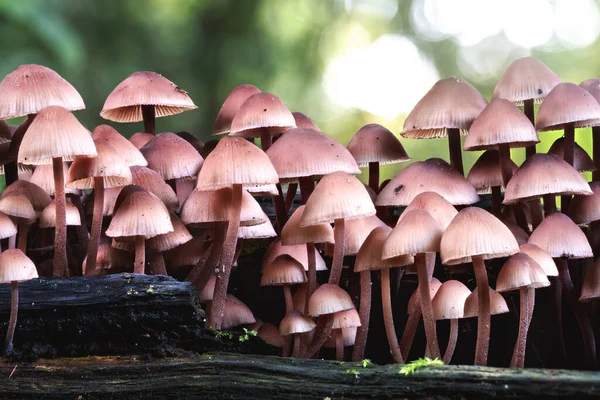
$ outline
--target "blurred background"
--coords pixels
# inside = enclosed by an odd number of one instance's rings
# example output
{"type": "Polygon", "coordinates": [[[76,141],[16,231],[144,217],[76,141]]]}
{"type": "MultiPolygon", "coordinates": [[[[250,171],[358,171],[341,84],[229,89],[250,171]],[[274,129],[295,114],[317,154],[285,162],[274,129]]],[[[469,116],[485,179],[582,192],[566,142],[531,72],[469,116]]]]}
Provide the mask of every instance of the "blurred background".
{"type": "MultiPolygon", "coordinates": [[[[600,6],[596,0],[197,0],[0,0],[0,78],[24,63],[39,63],[54,69],[77,88],[85,100],[87,109],[75,114],[90,130],[106,121],[98,116],[105,99],[115,86],[134,71],[147,70],[161,73],[189,93],[199,109],[171,117],[157,119],[157,131],[189,131],[205,141],[210,139],[213,121],[224,99],[232,88],[243,83],[252,83],[262,90],[276,93],[292,111],[301,111],[313,118],[322,131],[345,144],[363,124],[378,122],[398,134],[408,112],[439,78],[455,75],[465,78],[477,87],[488,100],[497,81],[512,60],[534,54],[566,81],[578,83],[588,78],[600,76],[600,6]]],[[[435,156],[448,159],[446,140],[419,140],[402,140],[414,161],[435,156]]],[[[126,136],[142,129],[142,124],[111,124],[126,136]]],[[[576,141],[590,151],[590,130],[579,130],[576,141]]],[[[542,133],[540,151],[546,151],[559,133],[542,133]]],[[[479,153],[467,153],[464,158],[467,171],[479,153]]],[[[383,176],[392,176],[401,166],[383,166],[383,176]]],[[[514,150],[513,155],[518,163],[524,158],[524,150],[514,150]]]]}

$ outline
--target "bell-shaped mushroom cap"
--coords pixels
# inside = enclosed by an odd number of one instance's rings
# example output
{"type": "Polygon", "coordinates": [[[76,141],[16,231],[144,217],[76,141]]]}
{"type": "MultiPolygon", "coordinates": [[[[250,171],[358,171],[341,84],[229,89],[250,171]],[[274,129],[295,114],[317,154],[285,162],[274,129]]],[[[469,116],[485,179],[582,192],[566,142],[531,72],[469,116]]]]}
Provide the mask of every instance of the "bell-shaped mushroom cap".
{"type": "MultiPolygon", "coordinates": [[[[36,167],[29,181],[30,182],[42,188],[48,195],[53,196],[55,195],[55,187],[53,169],[53,164],[47,164],[45,165],[40,165],[36,167]]],[[[65,194],[78,194],[81,192],[77,189],[65,187],[65,194]]],[[[67,163],[63,162],[63,173],[65,177],[67,176],[69,167],[67,163]]]]}
{"type": "Polygon", "coordinates": [[[460,129],[462,136],[466,133],[472,123],[487,105],[485,98],[468,82],[460,78],[452,77],[439,80],[417,104],[405,120],[403,130],[401,134],[403,137],[420,139],[426,138],[447,137],[447,129],[460,129]]]}
{"type": "MultiPolygon", "coordinates": [[[[225,188],[220,190],[210,191],[204,191],[194,190],[187,198],[181,210],[180,216],[185,225],[202,226],[216,222],[225,222],[230,220],[231,214],[232,188],[225,188]]],[[[240,219],[240,226],[251,226],[263,224],[269,219],[266,217],[259,204],[247,191],[243,190],[240,219]]]]}
{"type": "Polygon", "coordinates": [[[331,314],[342,311],[353,309],[354,305],[349,294],[336,284],[328,284],[328,283],[320,286],[312,295],[309,300],[308,307],[308,315],[315,317],[326,314],[331,314]]]}
{"type": "Polygon", "coordinates": [[[333,324],[332,329],[340,329],[354,327],[358,327],[362,325],[360,320],[360,316],[355,308],[351,308],[351,309],[335,313],[333,317],[333,324]]]}
{"type": "Polygon", "coordinates": [[[307,226],[325,223],[332,223],[337,219],[348,219],[348,220],[372,216],[376,214],[375,208],[363,184],[354,176],[344,172],[334,172],[324,177],[316,186],[308,200],[300,223],[301,226],[307,226]]]}
{"type": "Polygon", "coordinates": [[[5,120],[37,113],[49,106],[60,106],[71,111],[84,109],[85,105],[80,95],[73,86],[54,71],[44,66],[32,64],[20,65],[15,71],[6,76],[0,83],[0,119],[5,120]]]}
{"type": "Polygon", "coordinates": [[[449,280],[440,285],[432,301],[434,320],[458,319],[463,318],[465,301],[472,292],[461,282],[456,280],[449,280]]]}
{"type": "Polygon", "coordinates": [[[500,219],[504,225],[506,225],[511,232],[514,236],[520,246],[523,244],[527,243],[529,239],[529,235],[521,228],[515,223],[513,221],[506,217],[501,216],[500,219]]]}
{"type": "Polygon", "coordinates": [[[551,256],[543,250],[536,245],[531,243],[525,243],[520,246],[520,252],[526,254],[530,257],[537,262],[547,276],[558,276],[559,274],[555,263],[551,256]]]}
{"type": "MultiPolygon", "coordinates": [[[[126,196],[118,206],[119,200],[117,198],[117,207],[110,224],[105,234],[110,237],[137,236],[142,236],[148,239],[152,237],[173,231],[173,226],[167,209],[160,199],[153,194],[145,190],[142,189],[131,193],[126,196]]],[[[119,197],[124,195],[122,190],[119,197]]]]}
{"type": "Polygon", "coordinates": [[[600,298],[600,257],[592,264],[587,265],[582,283],[580,301],[585,302],[590,301],[594,299],[600,298]]]}
{"type": "Polygon", "coordinates": [[[215,120],[212,135],[218,135],[225,134],[230,132],[231,124],[234,117],[244,102],[251,96],[262,91],[251,84],[243,84],[234,88],[229,94],[222,105],[215,120]]]}
{"type": "MultiPolygon", "coordinates": [[[[347,328],[342,328],[338,334],[342,334],[342,343],[343,347],[347,347],[352,346],[355,344],[356,335],[357,331],[357,327],[351,327],[347,328]]],[[[323,345],[324,348],[336,348],[336,343],[335,336],[332,334],[325,342],[323,345]]]]}
{"type": "Polygon", "coordinates": [[[228,294],[226,300],[224,314],[222,324],[222,329],[229,329],[236,326],[250,324],[257,322],[251,310],[242,302],[233,295],[228,294]]]}
{"type": "MultiPolygon", "coordinates": [[[[40,228],[56,228],[56,202],[53,200],[42,212],[40,216],[40,228]]],[[[77,208],[71,203],[67,201],[66,204],[66,226],[76,226],[81,225],[81,221],[80,214],[77,208]]]]}
{"type": "MultiPolygon", "coordinates": [[[[308,270],[308,258],[306,245],[293,245],[283,246],[280,240],[275,240],[269,247],[263,259],[262,266],[263,269],[269,264],[278,256],[282,254],[288,254],[301,263],[306,271],[308,270]]],[[[317,271],[322,271],[327,270],[325,262],[317,250],[315,248],[316,263],[317,271]]]]}
{"type": "Polygon", "coordinates": [[[137,132],[131,136],[129,140],[138,150],[151,140],[154,136],[153,134],[149,133],[141,132],[137,132]]]}
{"type": "Polygon", "coordinates": [[[421,209],[426,211],[438,222],[441,227],[445,230],[454,217],[459,213],[454,206],[441,196],[434,192],[423,192],[413,198],[399,218],[397,223],[399,223],[410,210],[417,209],[421,209]]]}
{"type": "Polygon", "coordinates": [[[513,291],[530,286],[534,288],[548,287],[550,283],[546,275],[540,265],[526,253],[519,252],[511,256],[505,263],[498,274],[496,284],[496,291],[501,292],[513,291]]]}
{"type": "Polygon", "coordinates": [[[207,302],[212,301],[214,293],[214,289],[216,284],[216,276],[212,275],[202,289],[198,293],[199,301],[204,303],[207,302]]]}
{"type": "Polygon", "coordinates": [[[296,128],[284,133],[266,152],[276,170],[280,179],[288,181],[295,180],[300,177],[313,177],[317,178],[337,171],[341,171],[351,174],[360,174],[361,172],[351,153],[340,143],[319,131],[310,129],[296,128]]]}
{"type": "MultiPolygon", "coordinates": [[[[205,254],[211,244],[203,237],[194,237],[192,240],[172,250],[165,252],[164,256],[167,269],[170,275],[175,275],[174,271],[182,269],[182,267],[191,266],[195,266],[205,254]]],[[[184,277],[188,275],[189,270],[185,272],[184,277]]]]}
{"type": "Polygon", "coordinates": [[[36,266],[20,249],[8,249],[0,254],[0,283],[8,283],[14,281],[23,281],[36,278],[38,277],[36,266]]]}
{"type": "Polygon", "coordinates": [[[266,214],[263,215],[266,220],[267,221],[259,225],[247,226],[240,226],[238,230],[238,238],[243,239],[263,239],[270,238],[278,236],[273,227],[271,222],[266,214]]]}
{"type": "Polygon", "coordinates": [[[406,152],[400,141],[395,137],[393,133],[386,128],[378,124],[368,124],[359,129],[353,136],[348,145],[348,149],[360,167],[364,167],[368,166],[370,162],[377,162],[381,164],[389,164],[410,161],[411,159],[406,152]]]}
{"type": "Polygon", "coordinates": [[[128,166],[147,166],[147,161],[135,145],[120,134],[112,127],[108,125],[98,125],[91,134],[94,141],[100,141],[105,140],[112,146],[121,158],[128,166]]]}
{"type": "Polygon", "coordinates": [[[480,200],[475,189],[470,184],[465,177],[450,167],[448,163],[438,158],[432,158],[425,161],[416,162],[409,165],[397,174],[379,193],[376,204],[378,206],[406,206],[419,194],[425,192],[436,192],[453,205],[466,205],[475,203],[480,200]]]}
{"type": "Polygon", "coordinates": [[[397,257],[403,255],[416,255],[421,253],[434,252],[439,251],[443,229],[439,224],[426,210],[418,209],[414,209],[407,212],[403,219],[397,224],[389,235],[382,249],[382,258],[387,259],[397,257]]]}
{"type": "Polygon", "coordinates": [[[148,162],[148,167],[158,172],[165,181],[174,179],[185,180],[192,180],[196,178],[204,161],[202,157],[190,143],[173,133],[167,132],[156,135],[139,150],[148,162]]]}
{"type": "Polygon", "coordinates": [[[593,79],[588,79],[580,83],[579,86],[583,88],[591,94],[596,100],[600,102],[600,78],[591,78],[593,79]]]}
{"type": "Polygon", "coordinates": [[[472,123],[464,143],[464,149],[469,151],[476,150],[480,150],[497,149],[499,144],[506,144],[512,147],[526,147],[540,142],[534,126],[525,115],[517,107],[507,100],[501,99],[496,99],[491,102],[472,123]]]}
{"type": "Polygon", "coordinates": [[[28,181],[18,180],[9,185],[2,193],[2,197],[14,194],[20,194],[27,197],[35,211],[41,212],[44,208],[48,206],[52,200],[50,196],[40,187],[33,183],[28,181]]]}
{"type": "Polygon", "coordinates": [[[259,148],[244,138],[224,137],[219,142],[213,151],[208,155],[198,176],[197,189],[202,190],[216,190],[236,184],[241,184],[245,186],[254,186],[278,183],[278,177],[276,171],[267,155],[259,148]]]}
{"type": "Polygon", "coordinates": [[[313,120],[306,115],[300,112],[292,112],[296,125],[299,128],[313,129],[314,130],[320,131],[320,129],[313,120]]]}
{"type": "Polygon", "coordinates": [[[106,188],[124,186],[132,183],[132,176],[130,168],[123,160],[112,146],[105,141],[94,142],[97,150],[98,156],[93,158],[85,157],[79,157],[74,160],[69,169],[65,180],[67,187],[79,189],[91,189],[95,187],[95,178],[102,178],[104,187],[106,188]]]}
{"type": "Polygon", "coordinates": [[[155,117],[161,117],[173,115],[197,108],[186,92],[161,75],[154,72],[143,72],[134,72],[119,84],[107,97],[100,115],[106,119],[117,122],[138,122],[143,120],[142,111],[142,105],[155,105],[155,117]]]}
{"type": "Polygon", "coordinates": [[[180,210],[187,198],[194,191],[196,184],[195,180],[179,180],[175,182],[175,190],[179,203],[179,208],[180,210]]]}
{"type": "Polygon", "coordinates": [[[558,83],[548,95],[540,107],[537,115],[536,124],[537,132],[563,129],[566,124],[573,124],[576,128],[592,126],[600,123],[600,105],[596,99],[587,91],[581,87],[572,83],[558,83]]]}
{"type": "Polygon", "coordinates": [[[559,157],[553,154],[546,154],[538,153],[528,158],[517,170],[506,186],[505,194],[503,204],[513,204],[519,201],[526,201],[541,197],[547,194],[561,195],[566,194],[585,195],[589,195],[593,193],[589,185],[576,169],[571,166],[559,157]]]}
{"type": "MultiPolygon", "coordinates": [[[[596,167],[593,161],[586,151],[578,144],[574,141],[574,152],[573,167],[581,173],[595,171],[596,167]]],[[[552,145],[548,151],[548,153],[554,154],[562,159],[564,156],[564,144],[565,142],[564,137],[560,137],[552,145]]]]}
{"type": "Polygon", "coordinates": [[[589,182],[590,187],[594,194],[590,195],[574,196],[573,200],[569,209],[569,215],[574,222],[578,224],[587,223],[600,220],[600,181],[589,182]]]}
{"type": "Polygon", "coordinates": [[[140,186],[158,197],[166,206],[170,210],[176,210],[179,206],[179,201],[174,191],[161,177],[159,173],[149,168],[141,166],[131,166],[132,180],[132,184],[140,186]]]}
{"type": "Polygon", "coordinates": [[[453,265],[471,262],[473,256],[479,256],[485,260],[510,256],[519,251],[519,247],[513,234],[499,219],[483,209],[474,207],[469,207],[460,211],[452,221],[442,235],[440,250],[442,263],[448,265],[453,265]]]}
{"type": "Polygon", "coordinates": [[[561,83],[561,79],[543,63],[538,59],[534,57],[523,57],[513,61],[498,82],[492,95],[492,99],[500,98],[509,100],[517,105],[521,105],[523,101],[533,99],[539,104],[557,84],[561,83]]]}
{"type": "Polygon", "coordinates": [[[78,157],[96,157],[97,155],[94,143],[90,133],[77,119],[74,115],[64,108],[57,106],[51,106],[40,111],[25,133],[18,155],[18,162],[31,165],[37,165],[52,164],[52,158],[62,157],[64,161],[71,161],[78,157]]]}
{"type": "MultiPolygon", "coordinates": [[[[481,194],[490,193],[492,187],[499,187],[504,188],[504,184],[500,165],[499,154],[497,150],[487,150],[477,160],[467,175],[467,179],[472,186],[477,190],[477,193],[481,194]]],[[[511,168],[513,174],[515,173],[518,167],[512,160],[510,160],[511,168]]]]}
{"type": "Polygon", "coordinates": [[[382,260],[382,248],[391,231],[390,227],[383,225],[372,230],[360,248],[356,257],[354,268],[354,272],[360,272],[370,270],[377,270],[390,267],[401,267],[412,264],[414,261],[412,256],[405,255],[390,259],[382,260]]]}
{"type": "MultiPolygon", "coordinates": [[[[442,285],[442,284],[437,278],[433,277],[432,278],[429,285],[430,296],[433,301],[437,293],[442,285]]],[[[420,294],[418,288],[411,295],[407,304],[407,310],[409,313],[412,309],[417,298],[420,294]]],[[[427,257],[436,256],[433,254],[428,254],[427,257]]]]}
{"type": "Polygon", "coordinates": [[[279,332],[278,327],[273,324],[266,322],[268,323],[262,323],[257,330],[257,336],[261,338],[264,342],[274,347],[281,348],[285,345],[285,340],[279,332]]]}
{"type": "Polygon", "coordinates": [[[554,213],[547,216],[537,228],[532,233],[528,242],[536,245],[554,258],[582,258],[593,257],[593,252],[585,235],[581,229],[568,217],[561,213],[554,213]]]}
{"type": "Polygon", "coordinates": [[[13,218],[18,218],[27,222],[28,223],[33,223],[38,217],[38,212],[35,211],[29,199],[25,195],[14,192],[16,193],[3,194],[0,198],[0,212],[1,212],[13,218]]]}
{"type": "MultiPolygon", "coordinates": [[[[376,216],[365,217],[346,221],[344,230],[345,244],[344,255],[347,256],[356,255],[371,231],[378,227],[385,226],[387,225],[376,216]]],[[[329,256],[333,256],[333,245],[326,244],[325,250],[325,254],[329,256]]]]}
{"type": "MultiPolygon", "coordinates": [[[[506,313],[510,312],[506,302],[502,295],[491,288],[489,288],[490,298],[490,315],[496,315],[506,313]]],[[[477,317],[479,313],[478,298],[478,290],[474,290],[467,298],[465,302],[464,313],[464,318],[468,318],[477,317]]]]}
{"type": "Polygon", "coordinates": [[[111,246],[111,241],[107,240],[107,238],[102,238],[99,244],[96,260],[96,267],[95,271],[86,271],[87,263],[87,254],[82,263],[82,274],[88,276],[100,275],[103,270],[109,270],[116,267],[129,268],[132,264],[134,255],[132,252],[122,251],[111,246]]]}
{"type": "Polygon", "coordinates": [[[333,229],[330,224],[325,223],[301,228],[300,223],[304,211],[305,205],[301,205],[296,209],[283,228],[281,232],[281,240],[283,245],[293,245],[309,243],[334,243],[334,234],[333,229]]]}
{"type": "Polygon", "coordinates": [[[302,264],[288,254],[281,254],[274,259],[274,260],[262,269],[262,276],[260,284],[262,286],[272,286],[296,284],[306,282],[306,274],[302,264]]]}
{"type": "Polygon", "coordinates": [[[17,234],[17,227],[10,217],[2,212],[0,212],[0,239],[4,239],[13,236],[17,234]]]}
{"type": "Polygon", "coordinates": [[[269,128],[272,136],[296,127],[295,121],[293,115],[278,97],[272,93],[264,92],[260,92],[252,95],[245,100],[236,113],[231,123],[230,131],[230,135],[234,136],[255,137],[260,137],[263,128],[269,128]]]}
{"type": "Polygon", "coordinates": [[[175,248],[190,241],[193,238],[185,226],[173,211],[168,212],[173,226],[173,231],[171,232],[156,236],[148,240],[147,246],[157,251],[162,252],[175,248]]]}
{"type": "Polygon", "coordinates": [[[290,311],[292,312],[287,313],[280,323],[279,327],[279,331],[281,335],[285,336],[293,334],[309,332],[313,330],[316,326],[315,322],[311,319],[302,315],[299,311],[295,310],[290,311]]]}

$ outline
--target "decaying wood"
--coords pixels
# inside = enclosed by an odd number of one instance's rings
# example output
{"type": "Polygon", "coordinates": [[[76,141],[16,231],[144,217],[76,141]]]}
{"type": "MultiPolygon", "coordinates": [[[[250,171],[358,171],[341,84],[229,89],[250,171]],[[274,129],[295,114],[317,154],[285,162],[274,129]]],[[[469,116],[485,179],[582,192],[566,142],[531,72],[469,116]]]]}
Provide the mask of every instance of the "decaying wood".
{"type": "Polygon", "coordinates": [[[169,399],[214,398],[244,399],[253,398],[269,399],[294,398],[336,399],[389,398],[560,398],[591,398],[600,395],[600,381],[596,373],[558,370],[522,370],[464,366],[427,367],[407,376],[399,373],[400,365],[364,366],[359,364],[317,360],[303,360],[265,356],[216,353],[189,358],[171,358],[152,360],[100,357],[77,359],[43,360],[30,364],[5,363],[0,369],[0,398],[7,399],[169,399]]]}

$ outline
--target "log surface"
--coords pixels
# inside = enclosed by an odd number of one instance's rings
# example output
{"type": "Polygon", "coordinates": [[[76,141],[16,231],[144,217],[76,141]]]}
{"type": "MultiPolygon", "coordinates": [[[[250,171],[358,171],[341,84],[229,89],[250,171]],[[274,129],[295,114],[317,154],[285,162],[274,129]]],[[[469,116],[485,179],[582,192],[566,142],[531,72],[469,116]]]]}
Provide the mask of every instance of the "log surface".
{"type": "Polygon", "coordinates": [[[271,399],[292,398],[345,399],[384,398],[565,398],[592,398],[600,395],[600,381],[598,373],[560,370],[523,370],[462,366],[427,367],[407,376],[400,374],[398,365],[363,367],[359,364],[317,360],[303,360],[265,356],[217,353],[188,358],[171,358],[156,360],[144,360],[133,358],[96,358],[44,360],[29,365],[5,363],[0,369],[0,399],[171,399],[212,398],[246,399],[251,398],[271,399]]]}

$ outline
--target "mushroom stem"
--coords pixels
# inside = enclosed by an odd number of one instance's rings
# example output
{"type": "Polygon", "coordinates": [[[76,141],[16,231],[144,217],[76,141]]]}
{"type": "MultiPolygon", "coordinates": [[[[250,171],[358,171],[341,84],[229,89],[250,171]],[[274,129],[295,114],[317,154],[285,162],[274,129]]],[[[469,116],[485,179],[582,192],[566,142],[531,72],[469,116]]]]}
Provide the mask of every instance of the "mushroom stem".
{"type": "Polygon", "coordinates": [[[443,362],[448,365],[451,361],[456,347],[458,334],[458,319],[450,319],[450,329],[448,342],[443,358],[443,362]]]}
{"type": "Polygon", "coordinates": [[[343,339],[342,330],[340,329],[334,329],[333,332],[334,337],[335,335],[336,358],[337,361],[343,361],[344,357],[344,352],[343,339]]]}
{"type": "Polygon", "coordinates": [[[544,207],[544,213],[546,217],[551,214],[557,211],[556,202],[556,198],[554,194],[543,195],[544,207]]]}
{"type": "Polygon", "coordinates": [[[559,277],[568,300],[582,332],[585,352],[585,357],[586,363],[590,368],[594,368],[596,363],[596,349],[594,333],[590,320],[582,304],[578,301],[571,278],[567,263],[563,258],[554,258],[559,272],[559,277]]]}
{"type": "Polygon", "coordinates": [[[134,269],[133,274],[145,274],[145,240],[144,236],[138,236],[140,235],[134,237],[135,254],[134,269]]]}
{"type": "Polygon", "coordinates": [[[381,286],[382,304],[385,330],[392,355],[396,363],[403,364],[404,362],[398,343],[396,332],[394,325],[393,315],[391,303],[390,288],[390,277],[389,268],[384,268],[380,270],[381,276],[381,286]]]}
{"type": "Polygon", "coordinates": [[[343,265],[343,261],[345,250],[345,222],[344,218],[334,219],[334,251],[329,281],[330,284],[339,284],[340,279],[343,265]]]}
{"type": "Polygon", "coordinates": [[[380,170],[380,166],[379,162],[369,162],[369,183],[368,181],[369,186],[375,193],[379,193],[379,188],[380,170]]]}
{"type": "Polygon", "coordinates": [[[306,351],[301,356],[308,358],[312,358],[316,354],[317,354],[330,335],[331,333],[334,320],[333,318],[333,314],[323,314],[317,319],[317,324],[312,342],[306,351]]]}
{"type": "Polygon", "coordinates": [[[142,105],[141,108],[142,115],[144,127],[144,132],[149,133],[155,135],[155,105],[142,105]]]}
{"type": "Polygon", "coordinates": [[[57,157],[53,159],[53,170],[55,185],[56,224],[55,229],[54,257],[53,262],[53,275],[61,277],[65,276],[65,272],[67,268],[67,257],[66,250],[67,242],[66,209],[65,184],[62,161],[62,157],[57,157]]]}
{"type": "Polygon", "coordinates": [[[418,326],[421,316],[420,296],[419,291],[417,291],[415,297],[412,307],[407,314],[409,314],[404,331],[400,344],[401,352],[404,359],[408,359],[408,358],[418,326]]]}
{"type": "Polygon", "coordinates": [[[286,310],[286,314],[291,312],[292,310],[293,312],[293,301],[290,286],[286,284],[283,285],[283,290],[285,302],[286,310]]]}
{"type": "Polygon", "coordinates": [[[92,222],[90,237],[88,244],[86,271],[93,272],[96,268],[96,262],[102,228],[104,197],[104,181],[103,177],[94,177],[94,198],[92,222]]]}
{"type": "Polygon", "coordinates": [[[309,299],[312,295],[316,289],[317,281],[316,256],[316,250],[315,246],[313,242],[306,243],[307,256],[308,260],[307,291],[304,310],[308,310],[308,303],[309,299]]]}
{"type": "Polygon", "coordinates": [[[292,351],[293,341],[292,337],[288,335],[284,337],[284,345],[282,349],[282,357],[290,357],[291,351],[292,351]]]}
{"type": "Polygon", "coordinates": [[[9,321],[8,329],[5,340],[5,355],[11,354],[13,350],[13,340],[17,322],[19,293],[18,292],[18,281],[11,281],[11,309],[9,321]]]}
{"type": "MultiPolygon", "coordinates": [[[[87,224],[83,223],[76,226],[77,237],[78,245],[78,258],[83,259],[88,250],[89,240],[87,229],[87,224]]],[[[72,195],[67,195],[71,202],[77,209],[79,213],[81,222],[86,221],[81,202],[81,197],[76,194],[70,194],[72,195]]]]}
{"type": "MultiPolygon", "coordinates": [[[[564,151],[563,155],[564,159],[569,165],[573,166],[574,162],[575,128],[573,123],[569,123],[564,126],[564,151]]],[[[562,195],[561,198],[561,212],[567,215],[572,197],[571,195],[562,195]]]]}
{"type": "Polygon", "coordinates": [[[502,202],[501,187],[499,186],[495,186],[491,188],[492,209],[492,213],[497,217],[501,216],[502,206],[502,202]]]}
{"type": "Polygon", "coordinates": [[[593,151],[592,149],[593,158],[596,168],[592,173],[592,181],[600,180],[600,126],[592,127],[592,143],[593,151]]]}
{"type": "Polygon", "coordinates": [[[478,318],[478,324],[475,359],[475,365],[483,366],[487,365],[489,345],[491,320],[489,283],[484,261],[481,256],[472,256],[478,295],[478,305],[479,309],[478,318]]]}
{"type": "Polygon", "coordinates": [[[510,148],[508,144],[500,144],[498,147],[499,159],[502,177],[505,188],[509,181],[512,177],[512,170],[510,160],[511,162],[510,148]]]}
{"type": "Polygon", "coordinates": [[[360,271],[360,300],[359,313],[361,324],[357,329],[357,332],[353,349],[352,360],[356,362],[363,360],[364,358],[365,349],[368,336],[371,307],[371,270],[360,271]]]}
{"type": "Polygon", "coordinates": [[[10,162],[5,165],[5,175],[6,187],[18,180],[18,167],[17,158],[20,146],[27,130],[35,118],[37,114],[29,114],[25,120],[19,125],[13,134],[8,153],[10,162]]]}
{"type": "Polygon", "coordinates": [[[276,185],[279,194],[272,196],[272,199],[275,211],[277,223],[275,227],[278,234],[280,234],[283,227],[287,221],[288,217],[287,213],[287,209],[286,207],[282,189],[281,184],[276,185]]]}
{"type": "Polygon", "coordinates": [[[531,210],[532,226],[533,230],[534,230],[540,225],[543,220],[543,216],[541,204],[539,199],[535,199],[529,202],[530,212],[531,210]]]}
{"type": "Polygon", "coordinates": [[[17,234],[13,235],[8,238],[8,247],[9,249],[13,249],[16,248],[17,234]]]}
{"type": "Polygon", "coordinates": [[[207,250],[208,254],[209,254],[207,259],[201,259],[186,277],[186,281],[192,282],[192,283],[198,290],[202,290],[206,284],[210,279],[217,268],[221,257],[227,231],[228,222],[216,222],[214,230],[214,238],[209,250],[207,250]]]}
{"type": "Polygon", "coordinates": [[[450,159],[450,163],[453,169],[460,173],[462,175],[464,175],[463,163],[462,158],[461,148],[462,148],[460,136],[460,129],[448,129],[448,139],[450,159]]]}
{"type": "Polygon", "coordinates": [[[229,278],[235,255],[235,250],[240,222],[240,217],[242,198],[242,184],[233,184],[232,189],[232,200],[231,213],[221,257],[220,266],[217,273],[212,305],[211,314],[209,315],[208,326],[215,326],[216,329],[221,329],[221,326],[224,313],[229,278]]]}
{"type": "Polygon", "coordinates": [[[151,261],[149,274],[154,275],[168,275],[166,269],[163,253],[158,251],[153,252],[151,261]]]}
{"type": "Polygon", "coordinates": [[[562,320],[562,285],[559,278],[551,279],[550,295],[549,299],[550,307],[554,315],[555,325],[557,330],[558,342],[558,349],[561,363],[565,364],[567,359],[562,320]]]}
{"type": "Polygon", "coordinates": [[[524,368],[527,335],[530,325],[533,313],[533,308],[535,300],[535,288],[530,284],[529,286],[520,288],[520,309],[519,330],[518,335],[510,365],[511,368],[524,368]]]}
{"type": "Polygon", "coordinates": [[[429,347],[432,358],[441,358],[437,337],[436,324],[433,314],[432,302],[430,292],[429,283],[432,277],[428,272],[425,253],[420,253],[415,256],[415,260],[417,267],[420,297],[420,301],[428,347],[429,347]]]}
{"type": "Polygon", "coordinates": [[[308,200],[314,189],[314,181],[312,177],[303,177],[299,178],[299,183],[302,201],[302,204],[306,204],[308,200]]]}
{"type": "Polygon", "coordinates": [[[261,143],[261,147],[264,152],[265,152],[269,149],[272,144],[272,137],[269,129],[268,128],[264,128],[262,129],[261,130],[261,137],[260,135],[261,143]]]}
{"type": "Polygon", "coordinates": [[[18,249],[22,251],[24,253],[26,253],[27,248],[28,228],[29,228],[28,224],[22,221],[18,223],[18,249]]]}
{"type": "MultiPolygon", "coordinates": [[[[528,99],[523,102],[524,113],[533,125],[535,126],[534,104],[534,100],[532,99],[528,99]]],[[[534,143],[533,145],[527,146],[526,149],[526,157],[528,158],[533,155],[536,154],[536,146],[534,143]]]]}
{"type": "Polygon", "coordinates": [[[286,212],[290,213],[289,212],[293,204],[298,187],[298,183],[294,182],[292,182],[288,184],[285,200],[285,202],[286,212]]]}
{"type": "Polygon", "coordinates": [[[300,349],[301,335],[299,334],[293,334],[293,348],[291,356],[294,357],[298,357],[298,356],[300,349]]]}

